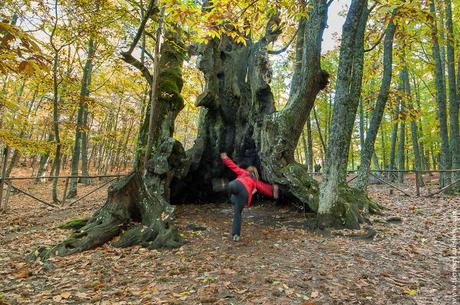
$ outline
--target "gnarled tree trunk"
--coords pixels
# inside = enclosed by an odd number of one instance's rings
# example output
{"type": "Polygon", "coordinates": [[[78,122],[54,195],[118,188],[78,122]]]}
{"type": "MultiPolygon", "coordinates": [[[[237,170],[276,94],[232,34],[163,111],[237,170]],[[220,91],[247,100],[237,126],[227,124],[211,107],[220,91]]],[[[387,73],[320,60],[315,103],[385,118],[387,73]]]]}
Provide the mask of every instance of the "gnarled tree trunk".
{"type": "MultiPolygon", "coordinates": [[[[172,247],[182,244],[180,236],[170,224],[173,217],[174,208],[169,204],[170,198],[170,183],[175,178],[182,178],[188,169],[185,152],[181,144],[172,138],[175,119],[178,113],[183,107],[183,100],[180,94],[183,83],[181,69],[184,56],[180,38],[178,34],[169,33],[166,37],[161,51],[160,64],[160,71],[158,81],[158,114],[155,123],[156,135],[150,159],[146,165],[143,173],[135,171],[110,187],[107,202],[88,221],[86,225],[74,233],[66,240],[50,248],[40,248],[29,256],[33,259],[37,257],[45,259],[53,255],[62,256],[94,248],[111,240],[121,233],[120,239],[112,244],[118,247],[125,247],[137,244],[149,248],[172,247]]],[[[133,58],[125,54],[125,59],[133,58]]],[[[148,119],[144,119],[144,124],[148,123],[148,119]]],[[[145,77],[151,75],[145,72],[145,77]]]]}

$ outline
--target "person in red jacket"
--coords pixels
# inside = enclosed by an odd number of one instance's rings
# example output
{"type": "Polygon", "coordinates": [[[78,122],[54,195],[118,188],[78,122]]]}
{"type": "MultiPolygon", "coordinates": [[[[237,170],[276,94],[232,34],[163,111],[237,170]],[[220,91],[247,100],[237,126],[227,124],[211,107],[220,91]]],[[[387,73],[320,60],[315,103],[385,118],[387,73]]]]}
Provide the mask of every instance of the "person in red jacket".
{"type": "Polygon", "coordinates": [[[237,178],[228,184],[227,189],[231,195],[230,199],[234,207],[234,212],[232,228],[232,239],[239,242],[241,229],[241,213],[245,206],[249,208],[252,201],[253,194],[257,191],[268,197],[278,198],[278,185],[273,185],[260,181],[258,176],[257,169],[253,166],[249,166],[245,168],[240,167],[233,162],[227,155],[226,153],[221,153],[220,156],[226,166],[236,174],[237,178]]]}

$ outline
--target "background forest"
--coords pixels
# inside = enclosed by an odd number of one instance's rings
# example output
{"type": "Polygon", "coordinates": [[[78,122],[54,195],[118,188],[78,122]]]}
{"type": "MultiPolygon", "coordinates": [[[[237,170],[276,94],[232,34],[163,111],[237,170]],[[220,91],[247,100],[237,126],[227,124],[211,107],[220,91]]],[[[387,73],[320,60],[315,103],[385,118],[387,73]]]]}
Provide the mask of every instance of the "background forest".
{"type": "Polygon", "coordinates": [[[460,189],[460,144],[459,122],[460,76],[460,0],[116,0],[4,0],[0,2],[0,162],[0,229],[0,304],[92,302],[146,303],[223,304],[258,303],[272,304],[453,304],[458,298],[458,193],[460,189]],[[211,189],[215,178],[234,179],[218,155],[224,151],[236,162],[246,161],[257,166],[261,179],[280,188],[280,197],[275,204],[257,204],[245,210],[242,243],[230,243],[228,230],[231,211],[224,194],[211,189]],[[338,19],[343,27],[331,43],[323,32],[338,19]],[[107,193],[96,193],[111,182],[107,193]],[[98,178],[111,178],[98,185],[98,178]],[[333,13],[341,6],[340,18],[333,13]]]}
{"type": "MultiPolygon", "coordinates": [[[[1,74],[0,125],[1,146],[9,150],[6,177],[17,167],[31,168],[33,176],[58,175],[63,172],[78,174],[120,172],[131,168],[137,145],[137,137],[148,99],[148,87],[136,70],[121,59],[120,53],[128,47],[147,4],[133,1],[4,1],[0,6],[2,38],[0,69],[1,74]]],[[[450,3],[443,1],[435,3],[435,12],[430,13],[429,2],[412,1],[402,4],[397,1],[377,3],[370,15],[365,36],[364,74],[358,113],[350,147],[348,169],[355,170],[360,163],[362,146],[371,121],[384,71],[383,58],[383,38],[390,20],[398,26],[394,39],[393,77],[389,88],[388,99],[375,143],[372,169],[415,169],[418,161],[421,169],[459,168],[458,153],[455,149],[455,120],[458,126],[458,104],[455,100],[458,54],[453,52],[458,43],[458,4],[453,0],[453,10],[447,10],[450,3]],[[433,34],[438,44],[438,51],[434,46],[433,34]],[[435,73],[439,74],[440,82],[436,83],[435,73]],[[442,153],[451,155],[442,161],[442,153]],[[398,5],[398,14],[391,15],[398,5]],[[437,28],[432,28],[433,17],[437,28]]],[[[251,21],[248,31],[261,32],[271,1],[221,1],[213,12],[200,12],[200,3],[191,1],[164,1],[166,25],[182,22],[190,45],[227,34],[244,42],[244,38],[217,25],[228,15],[243,15],[251,21]]],[[[296,149],[295,158],[313,171],[313,164],[324,164],[326,147],[330,133],[339,48],[322,53],[322,66],[330,75],[329,87],[319,94],[296,149]]],[[[295,26],[301,12],[296,12],[297,2],[279,3],[283,13],[282,38],[268,47],[274,50],[281,49],[285,52],[271,55],[273,78],[271,83],[277,109],[282,109],[287,102],[295,58],[295,26]]],[[[184,86],[182,90],[185,106],[177,118],[174,136],[187,148],[191,147],[196,136],[199,107],[194,104],[204,87],[203,75],[196,67],[196,56],[189,56],[183,67],[184,86]]],[[[154,46],[144,42],[136,51],[146,66],[153,66],[154,46]]],[[[152,22],[144,35],[154,36],[157,25],[152,22]]]]}

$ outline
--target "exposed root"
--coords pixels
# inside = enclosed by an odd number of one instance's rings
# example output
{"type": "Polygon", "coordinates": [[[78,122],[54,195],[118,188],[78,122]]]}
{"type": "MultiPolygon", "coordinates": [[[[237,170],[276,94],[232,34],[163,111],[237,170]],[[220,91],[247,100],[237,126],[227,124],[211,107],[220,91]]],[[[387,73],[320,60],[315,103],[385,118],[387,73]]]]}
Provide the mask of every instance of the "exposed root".
{"type": "Polygon", "coordinates": [[[377,235],[377,231],[370,226],[366,226],[363,228],[365,231],[365,233],[359,234],[360,233],[355,233],[349,234],[341,232],[332,232],[332,235],[336,236],[340,236],[345,237],[357,239],[372,239],[377,235]]]}
{"type": "MultiPolygon", "coordinates": [[[[118,247],[125,247],[137,244],[149,248],[174,247],[182,244],[182,240],[174,228],[170,227],[169,222],[172,218],[173,209],[161,196],[154,194],[149,194],[144,185],[143,180],[139,173],[135,172],[110,187],[106,203],[91,217],[85,225],[75,232],[66,240],[50,248],[41,247],[27,256],[28,261],[33,261],[38,258],[45,260],[52,256],[65,256],[75,253],[95,248],[111,240],[122,232],[122,228],[133,222],[140,222],[141,224],[126,231],[114,245],[118,247]]],[[[71,227],[70,221],[66,226],[71,227]]]]}
{"type": "Polygon", "coordinates": [[[63,229],[78,230],[85,226],[87,223],[89,219],[87,218],[83,219],[74,219],[67,222],[59,226],[58,227],[58,228],[63,229]]]}
{"type": "Polygon", "coordinates": [[[356,188],[345,186],[340,186],[338,199],[329,214],[318,214],[318,225],[321,229],[329,227],[355,229],[360,229],[362,223],[369,223],[368,216],[370,213],[379,215],[381,208],[377,203],[370,200],[366,193],[356,188]]]}

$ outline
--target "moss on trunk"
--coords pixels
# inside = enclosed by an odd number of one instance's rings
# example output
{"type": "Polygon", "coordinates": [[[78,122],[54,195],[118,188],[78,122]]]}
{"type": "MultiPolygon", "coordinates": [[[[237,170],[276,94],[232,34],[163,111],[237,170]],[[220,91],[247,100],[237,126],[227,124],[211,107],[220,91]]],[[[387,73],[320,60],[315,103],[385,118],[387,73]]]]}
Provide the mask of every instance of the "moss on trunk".
{"type": "Polygon", "coordinates": [[[107,202],[92,216],[84,226],[72,233],[68,239],[50,248],[41,247],[28,255],[28,260],[32,261],[38,258],[45,260],[52,256],[64,256],[95,248],[110,241],[132,223],[140,223],[133,228],[128,229],[113,246],[124,247],[137,244],[150,248],[172,247],[182,244],[180,236],[170,225],[174,209],[158,194],[149,192],[145,187],[144,181],[138,172],[134,172],[109,188],[107,202]]]}

